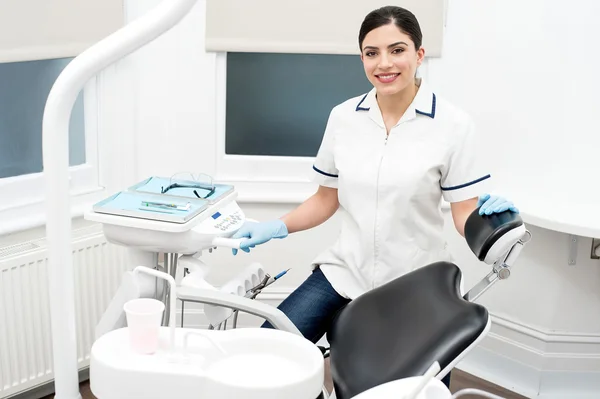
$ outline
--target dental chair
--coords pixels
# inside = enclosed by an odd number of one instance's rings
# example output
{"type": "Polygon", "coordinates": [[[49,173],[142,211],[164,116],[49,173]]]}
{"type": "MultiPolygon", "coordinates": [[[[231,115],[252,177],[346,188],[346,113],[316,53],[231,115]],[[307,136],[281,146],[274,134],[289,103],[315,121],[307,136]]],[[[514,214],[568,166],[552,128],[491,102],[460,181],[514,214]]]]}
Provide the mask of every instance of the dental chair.
{"type": "Polygon", "coordinates": [[[491,327],[490,315],[485,307],[473,302],[496,282],[510,277],[510,267],[524,245],[531,237],[519,215],[510,211],[481,217],[476,209],[468,219],[465,228],[465,238],[470,248],[480,261],[493,265],[492,271],[466,294],[462,296],[461,287],[462,273],[457,265],[447,262],[437,262],[414,271],[360,296],[337,313],[327,334],[330,360],[335,395],[336,399],[363,398],[389,398],[383,394],[378,396],[375,391],[382,386],[403,379],[423,375],[434,362],[438,362],[441,369],[436,378],[441,381],[485,336],[491,327]]]}
{"type": "MultiPolygon", "coordinates": [[[[189,268],[196,263],[196,270],[178,285],[173,275],[139,265],[124,280],[125,290],[116,296],[105,317],[110,323],[100,322],[97,329],[98,338],[92,347],[90,363],[91,388],[98,399],[164,398],[185,399],[189,398],[290,399],[384,399],[399,398],[411,391],[410,399],[451,399],[450,393],[440,380],[482,340],[490,329],[491,321],[486,308],[473,302],[495,283],[510,276],[510,267],[531,236],[518,214],[508,212],[481,217],[476,209],[465,224],[465,237],[470,248],[480,261],[493,266],[492,271],[463,296],[461,270],[453,263],[439,262],[423,267],[362,295],[337,312],[327,335],[330,346],[325,356],[330,356],[334,390],[331,397],[324,388],[324,355],[315,345],[305,339],[285,315],[276,308],[247,297],[244,289],[227,291],[210,286],[201,278],[202,284],[185,284],[192,275],[203,276],[207,267],[188,255],[179,256],[179,262],[189,268]],[[160,348],[151,356],[135,354],[129,347],[127,328],[118,328],[122,322],[122,305],[126,300],[146,296],[142,292],[157,285],[157,279],[165,279],[169,286],[169,325],[160,328],[160,348]],[[174,327],[176,300],[204,304],[224,321],[239,311],[258,316],[270,322],[276,329],[238,328],[227,330],[203,330],[174,327]]],[[[239,241],[213,236],[212,229],[219,219],[206,218],[183,236],[179,245],[208,242],[201,245],[239,245],[239,241]]],[[[130,246],[135,238],[165,243],[168,232],[147,230],[145,236],[126,234],[128,228],[121,226],[118,234],[106,228],[114,225],[105,225],[105,232],[112,239],[128,240],[130,246]]],[[[242,223],[243,214],[234,201],[212,205],[219,208],[219,215],[240,215],[236,218],[229,218],[232,230],[242,223]]],[[[117,219],[121,223],[133,223],[128,220],[117,219]]]]}

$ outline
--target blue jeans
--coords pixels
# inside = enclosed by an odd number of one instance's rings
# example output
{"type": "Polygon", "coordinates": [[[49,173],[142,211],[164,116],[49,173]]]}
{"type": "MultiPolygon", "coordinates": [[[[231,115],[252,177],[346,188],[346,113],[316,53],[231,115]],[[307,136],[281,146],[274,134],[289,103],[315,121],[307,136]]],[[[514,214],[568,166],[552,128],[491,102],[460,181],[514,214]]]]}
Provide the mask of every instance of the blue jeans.
{"type": "MultiPolygon", "coordinates": [[[[320,269],[316,268],[309,277],[277,307],[284,313],[298,329],[303,335],[307,339],[316,344],[325,334],[329,329],[331,323],[335,315],[342,307],[351,301],[341,296],[336,292],[320,269]]],[[[441,381],[448,387],[450,386],[450,373],[441,381]]],[[[265,322],[262,327],[265,328],[273,328],[269,322],[265,322]]]]}
{"type": "MultiPolygon", "coordinates": [[[[278,306],[278,309],[282,311],[298,329],[304,337],[314,343],[317,343],[326,333],[336,312],[351,301],[339,295],[333,288],[320,269],[316,268],[309,277],[278,306]]],[[[262,327],[269,328],[273,328],[270,323],[265,322],[262,327]]]]}

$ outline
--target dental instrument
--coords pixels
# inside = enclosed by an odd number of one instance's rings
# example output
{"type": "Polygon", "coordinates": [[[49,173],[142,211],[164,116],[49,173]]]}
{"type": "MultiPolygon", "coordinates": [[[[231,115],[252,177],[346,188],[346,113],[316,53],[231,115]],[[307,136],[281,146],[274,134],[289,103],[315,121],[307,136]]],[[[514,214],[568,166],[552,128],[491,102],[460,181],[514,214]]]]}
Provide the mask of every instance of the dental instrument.
{"type": "Polygon", "coordinates": [[[282,277],[290,271],[288,270],[291,270],[291,268],[281,272],[274,277],[273,280],[266,284],[269,285],[271,283],[275,282],[277,280],[282,277]]]}
{"type": "Polygon", "coordinates": [[[166,203],[147,201],[143,201],[142,200],[141,205],[147,207],[154,207],[163,208],[186,211],[190,209],[192,204],[188,203],[185,205],[179,205],[171,203],[166,203]]]}

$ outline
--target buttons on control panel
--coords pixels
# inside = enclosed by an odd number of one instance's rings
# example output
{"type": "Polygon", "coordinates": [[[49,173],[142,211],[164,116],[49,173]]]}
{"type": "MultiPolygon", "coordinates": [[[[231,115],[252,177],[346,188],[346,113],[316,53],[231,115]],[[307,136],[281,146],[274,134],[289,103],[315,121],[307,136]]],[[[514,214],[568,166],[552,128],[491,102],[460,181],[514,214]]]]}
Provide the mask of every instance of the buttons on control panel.
{"type": "Polygon", "coordinates": [[[232,226],[236,226],[242,223],[242,219],[241,215],[239,211],[236,211],[224,217],[220,217],[218,222],[214,226],[218,229],[222,231],[228,231],[232,226]]]}

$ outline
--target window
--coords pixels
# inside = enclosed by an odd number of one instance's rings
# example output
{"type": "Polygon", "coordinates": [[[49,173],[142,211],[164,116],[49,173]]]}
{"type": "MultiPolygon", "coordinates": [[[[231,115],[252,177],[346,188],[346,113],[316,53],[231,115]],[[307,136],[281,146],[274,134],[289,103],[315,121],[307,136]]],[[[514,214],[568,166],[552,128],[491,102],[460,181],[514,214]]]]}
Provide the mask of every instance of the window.
{"type": "MultiPolygon", "coordinates": [[[[44,208],[45,186],[42,172],[43,168],[42,143],[42,122],[45,105],[48,95],[56,79],[72,58],[55,59],[8,63],[0,63],[0,221],[0,234],[19,228],[11,225],[22,223],[27,219],[36,218],[38,224],[43,216],[44,208]]],[[[72,196],[79,196],[98,190],[97,152],[96,133],[95,78],[79,95],[72,110],[69,134],[69,147],[71,190],[72,196]]]]}
{"type": "Polygon", "coordinates": [[[317,154],[331,109],[338,104],[350,98],[358,96],[369,91],[371,86],[366,77],[359,56],[346,55],[281,54],[269,53],[227,53],[226,133],[225,154],[307,157],[313,157],[317,154]]]}
{"type": "MultiPolygon", "coordinates": [[[[10,63],[0,64],[0,179],[42,172],[42,117],[47,97],[53,84],[60,73],[71,59],[50,60],[10,63]]],[[[85,164],[85,137],[83,99],[80,93],[72,112],[69,136],[70,166],[85,164]]]]}
{"type": "Polygon", "coordinates": [[[217,153],[216,178],[221,181],[230,181],[238,186],[242,201],[255,201],[296,202],[313,192],[315,187],[310,180],[313,160],[319,148],[331,109],[336,105],[348,99],[368,92],[372,87],[366,78],[359,55],[255,53],[218,53],[216,61],[217,79],[216,93],[217,109],[217,153]]]}

